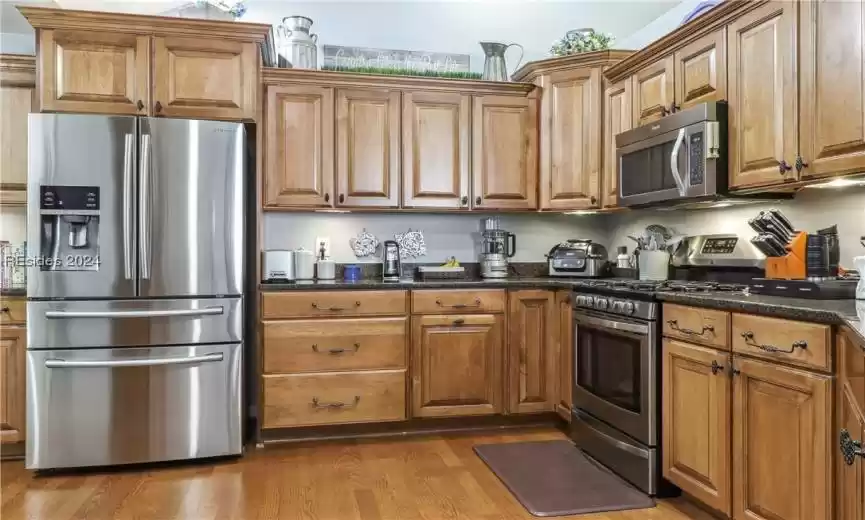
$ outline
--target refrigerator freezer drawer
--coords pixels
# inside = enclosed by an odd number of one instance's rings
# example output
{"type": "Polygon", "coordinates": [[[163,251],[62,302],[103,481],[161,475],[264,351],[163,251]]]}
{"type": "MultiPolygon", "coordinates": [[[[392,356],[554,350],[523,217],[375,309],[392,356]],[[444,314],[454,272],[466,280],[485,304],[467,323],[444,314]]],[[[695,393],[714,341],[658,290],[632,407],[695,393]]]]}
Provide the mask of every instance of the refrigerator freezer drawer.
{"type": "Polygon", "coordinates": [[[242,298],[229,298],[170,300],[38,301],[28,301],[28,349],[56,349],[161,345],[175,345],[213,343],[232,343],[242,341],[242,298]]]}
{"type": "Polygon", "coordinates": [[[37,469],[113,465],[241,454],[242,445],[241,406],[242,344],[141,348],[27,351],[27,425],[26,468],[37,469]]]}

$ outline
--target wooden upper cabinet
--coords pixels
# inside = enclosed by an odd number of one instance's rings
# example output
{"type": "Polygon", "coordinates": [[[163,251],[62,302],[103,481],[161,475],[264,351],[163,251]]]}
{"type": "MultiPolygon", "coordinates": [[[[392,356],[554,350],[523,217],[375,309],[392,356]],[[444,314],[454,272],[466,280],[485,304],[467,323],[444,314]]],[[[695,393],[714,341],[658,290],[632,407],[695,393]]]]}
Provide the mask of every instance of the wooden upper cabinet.
{"type": "Polygon", "coordinates": [[[281,86],[271,85],[266,88],[265,113],[265,144],[264,207],[332,207],[334,200],[334,98],[333,89],[315,86],[281,86]]]}
{"type": "Polygon", "coordinates": [[[424,417],[497,414],[502,412],[502,388],[503,316],[487,314],[473,315],[425,315],[412,317],[412,351],[411,355],[412,371],[412,417],[424,417]]]}
{"type": "Polygon", "coordinates": [[[865,8],[861,1],[833,1],[820,0],[799,3],[800,17],[800,107],[799,144],[803,165],[802,177],[816,177],[865,171],[865,54],[865,8]]]}
{"type": "Polygon", "coordinates": [[[598,206],[600,193],[600,168],[601,138],[600,134],[601,82],[600,68],[594,67],[553,72],[543,81],[545,90],[541,110],[540,146],[541,150],[540,169],[540,187],[541,209],[584,209],[598,206]]]}
{"type": "Polygon", "coordinates": [[[831,450],[838,438],[832,434],[831,377],[734,356],[734,366],[738,372],[734,377],[733,480],[734,485],[733,518],[758,520],[801,519],[816,520],[832,520],[832,461],[831,450]]]}
{"type": "Polygon", "coordinates": [[[337,90],[337,101],[336,143],[337,149],[337,205],[343,207],[371,207],[398,208],[400,199],[400,91],[385,89],[364,90],[337,90]]]}
{"type": "Polygon", "coordinates": [[[473,192],[471,198],[472,207],[478,209],[537,209],[538,153],[538,119],[537,98],[532,94],[527,97],[519,96],[478,96],[474,97],[472,155],[473,192]]]}
{"type": "Polygon", "coordinates": [[[258,48],[256,43],[205,38],[167,37],[155,36],[153,40],[153,105],[151,113],[156,116],[237,120],[252,120],[256,118],[256,100],[259,87],[258,72],[258,48]]]}
{"type": "Polygon", "coordinates": [[[558,414],[567,421],[571,421],[571,410],[573,406],[574,360],[573,327],[572,314],[573,310],[570,291],[557,291],[555,297],[555,303],[557,315],[556,330],[554,340],[558,342],[558,358],[555,362],[556,366],[557,388],[556,394],[558,400],[555,407],[558,414]]]}
{"type": "Polygon", "coordinates": [[[684,109],[697,104],[712,101],[721,101],[727,99],[727,87],[726,30],[722,28],[692,42],[675,52],[674,57],[674,71],[675,105],[677,110],[684,109]]]}
{"type": "Polygon", "coordinates": [[[39,31],[39,64],[40,68],[39,95],[41,111],[140,115],[149,113],[149,68],[150,38],[145,35],[126,34],[110,32],[57,30],[39,31]]]}
{"type": "Polygon", "coordinates": [[[403,208],[434,208],[469,209],[471,95],[466,94],[442,92],[422,92],[408,91],[403,93],[402,115],[402,128],[403,208]]]}
{"type": "Polygon", "coordinates": [[[28,118],[33,106],[36,70],[34,57],[30,56],[0,54],[0,129],[0,204],[6,203],[13,198],[19,199],[25,204],[28,166],[28,118]]]}
{"type": "Polygon", "coordinates": [[[662,447],[662,465],[664,477],[707,505],[729,516],[731,507],[731,382],[729,376],[728,354],[666,338],[663,342],[662,389],[662,447]]]}
{"type": "Polygon", "coordinates": [[[619,168],[615,138],[618,134],[631,129],[633,121],[631,105],[632,101],[631,86],[631,81],[625,80],[607,87],[604,94],[603,111],[603,151],[602,166],[603,170],[602,181],[602,206],[606,208],[618,206],[618,196],[619,168]]]}
{"type": "Polygon", "coordinates": [[[728,26],[729,74],[729,183],[731,187],[741,187],[776,184],[797,178],[794,166],[798,146],[796,104],[798,89],[795,71],[796,51],[795,26],[797,2],[769,2],[736,19],[728,26]]]}
{"type": "Polygon", "coordinates": [[[7,327],[0,327],[0,443],[10,443],[23,441],[25,437],[26,405],[25,366],[26,344],[26,329],[22,327],[7,327]]]}
{"type": "Polygon", "coordinates": [[[669,56],[639,71],[632,76],[633,102],[633,114],[634,126],[640,126],[660,118],[668,114],[672,108],[674,100],[674,56],[669,56]]]}
{"type": "Polygon", "coordinates": [[[555,408],[554,397],[557,360],[554,356],[555,336],[558,332],[554,292],[545,290],[522,290],[509,292],[508,339],[508,412],[513,413],[549,412],[555,408]]]}

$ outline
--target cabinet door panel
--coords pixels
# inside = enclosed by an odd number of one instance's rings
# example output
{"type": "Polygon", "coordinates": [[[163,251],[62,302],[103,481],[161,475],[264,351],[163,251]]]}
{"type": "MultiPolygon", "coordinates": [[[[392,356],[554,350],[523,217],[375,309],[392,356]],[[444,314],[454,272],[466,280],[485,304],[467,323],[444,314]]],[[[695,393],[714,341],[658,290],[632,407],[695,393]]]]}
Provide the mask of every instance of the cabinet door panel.
{"type": "Polygon", "coordinates": [[[663,117],[670,110],[674,99],[673,56],[669,56],[639,71],[632,77],[634,120],[634,126],[640,126],[663,117]]]}
{"type": "Polygon", "coordinates": [[[831,407],[831,378],[764,362],[735,357],[733,363],[739,373],[734,377],[733,478],[734,488],[733,511],[734,518],[761,520],[791,519],[812,520],[831,520],[832,508],[831,407]]]}
{"type": "Polygon", "coordinates": [[[256,104],[258,88],[258,52],[256,43],[195,38],[153,37],[154,75],[153,79],[154,115],[170,117],[237,120],[253,120],[256,116],[256,104]]]}
{"type": "Polygon", "coordinates": [[[404,92],[403,100],[403,206],[413,208],[435,208],[468,209],[469,174],[470,168],[470,121],[471,95],[456,93],[404,92]]]}
{"type": "Polygon", "coordinates": [[[41,111],[146,115],[149,105],[149,67],[150,37],[128,34],[103,33],[91,31],[73,31],[42,29],[40,33],[39,49],[40,71],[41,77],[39,81],[41,111]]]}
{"type": "Polygon", "coordinates": [[[26,406],[25,367],[26,332],[23,327],[0,327],[0,443],[11,443],[24,441],[25,437],[26,406]]]}
{"type": "Polygon", "coordinates": [[[558,316],[556,332],[558,343],[557,391],[558,401],[555,409],[561,417],[567,421],[571,421],[571,410],[573,406],[573,401],[572,397],[574,376],[574,351],[573,336],[572,305],[569,291],[558,291],[555,297],[558,316]]]}
{"type": "Polygon", "coordinates": [[[795,64],[795,25],[797,4],[792,2],[769,2],[734,21],[728,28],[729,68],[729,183],[731,187],[779,184],[796,178],[795,169],[781,171],[779,165],[783,160],[792,168],[797,152],[797,121],[796,106],[798,91],[795,64]]]}
{"type": "Polygon", "coordinates": [[[473,156],[473,180],[472,207],[479,209],[537,209],[538,154],[537,144],[538,128],[537,101],[534,97],[480,96],[474,99],[472,152],[473,156]]]}
{"type": "Polygon", "coordinates": [[[633,120],[631,105],[632,101],[631,81],[627,79],[607,87],[604,97],[604,124],[602,202],[604,208],[617,207],[618,197],[619,166],[616,154],[617,150],[615,139],[616,135],[631,129],[633,120]]]}
{"type": "Polygon", "coordinates": [[[801,50],[800,71],[801,95],[800,118],[800,147],[802,157],[808,165],[803,172],[804,177],[818,177],[865,171],[865,1],[845,2],[820,0],[800,3],[801,50]]]}
{"type": "Polygon", "coordinates": [[[687,45],[674,54],[675,66],[674,73],[676,106],[680,109],[684,109],[697,104],[712,101],[726,100],[727,65],[726,56],[726,30],[722,29],[705,36],[687,45]]]}
{"type": "Polygon", "coordinates": [[[550,411],[554,409],[553,393],[555,386],[555,371],[556,361],[553,356],[554,334],[557,330],[554,292],[541,290],[510,291],[508,320],[509,336],[508,347],[509,351],[508,368],[508,408],[510,413],[526,413],[550,411]]]}
{"type": "Polygon", "coordinates": [[[854,441],[865,442],[865,352],[864,345],[856,344],[846,332],[838,332],[837,337],[838,364],[837,369],[838,376],[837,409],[837,426],[833,443],[833,455],[835,462],[837,485],[836,503],[837,507],[836,517],[840,520],[865,520],[865,459],[856,458],[851,466],[847,464],[840,449],[840,432],[846,429],[854,441]]]}
{"type": "Polygon", "coordinates": [[[379,90],[339,90],[337,94],[337,205],[345,207],[376,207],[395,208],[399,206],[400,163],[399,159],[400,127],[400,95],[399,91],[379,90]]]}
{"type": "Polygon", "coordinates": [[[412,317],[412,416],[424,417],[497,414],[502,412],[502,382],[503,320],[501,316],[491,315],[427,315],[412,317]]]}
{"type": "Polygon", "coordinates": [[[729,515],[731,506],[730,430],[731,418],[731,383],[728,374],[728,357],[724,353],[666,338],[663,343],[663,357],[662,374],[663,418],[663,476],[708,506],[729,515]]]}
{"type": "Polygon", "coordinates": [[[0,134],[0,182],[1,189],[19,189],[26,190],[28,165],[28,116],[31,110],[33,95],[33,87],[11,86],[0,86],[0,134]]]}
{"type": "Polygon", "coordinates": [[[540,187],[541,209],[582,209],[596,207],[600,193],[600,91],[601,85],[600,68],[554,72],[545,79],[543,87],[545,91],[541,117],[541,148],[540,187]]]}
{"type": "Polygon", "coordinates": [[[269,86],[266,93],[265,112],[266,125],[264,207],[333,207],[334,153],[334,128],[333,89],[314,86],[269,86]]]}

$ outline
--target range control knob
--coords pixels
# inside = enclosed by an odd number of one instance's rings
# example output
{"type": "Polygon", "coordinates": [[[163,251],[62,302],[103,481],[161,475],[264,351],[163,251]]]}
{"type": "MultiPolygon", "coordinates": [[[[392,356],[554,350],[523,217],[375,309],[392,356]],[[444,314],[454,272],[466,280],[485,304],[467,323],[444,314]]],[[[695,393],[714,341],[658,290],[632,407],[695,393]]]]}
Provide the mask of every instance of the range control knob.
{"type": "Polygon", "coordinates": [[[608,300],[605,298],[596,298],[595,301],[595,308],[599,310],[606,310],[608,307],[608,300]]]}
{"type": "Polygon", "coordinates": [[[576,303],[579,307],[580,306],[586,305],[586,300],[587,300],[586,296],[582,295],[578,295],[576,298],[576,303]]]}
{"type": "Polygon", "coordinates": [[[635,310],[635,306],[633,302],[625,302],[623,306],[624,312],[629,315],[630,315],[634,314],[635,310]]]}
{"type": "Polygon", "coordinates": [[[614,300],[611,305],[610,307],[612,311],[617,312],[623,312],[624,310],[624,302],[618,300],[614,300]]]}

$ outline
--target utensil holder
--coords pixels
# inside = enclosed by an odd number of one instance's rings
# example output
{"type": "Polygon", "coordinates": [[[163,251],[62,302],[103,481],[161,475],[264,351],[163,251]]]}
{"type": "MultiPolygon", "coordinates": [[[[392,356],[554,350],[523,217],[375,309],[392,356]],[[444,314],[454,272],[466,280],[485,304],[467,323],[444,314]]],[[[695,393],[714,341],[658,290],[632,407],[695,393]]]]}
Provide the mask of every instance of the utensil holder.
{"type": "Polygon", "coordinates": [[[650,251],[645,250],[640,251],[638,263],[639,267],[639,279],[650,281],[664,281],[669,279],[670,254],[665,251],[650,251]]]}

